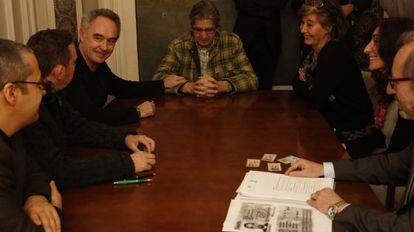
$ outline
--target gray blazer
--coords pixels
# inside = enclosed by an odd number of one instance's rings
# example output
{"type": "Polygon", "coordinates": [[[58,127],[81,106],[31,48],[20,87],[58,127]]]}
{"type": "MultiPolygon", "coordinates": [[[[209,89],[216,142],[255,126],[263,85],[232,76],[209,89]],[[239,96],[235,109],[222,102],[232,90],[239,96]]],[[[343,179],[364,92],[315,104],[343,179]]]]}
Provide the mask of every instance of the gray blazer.
{"type": "Polygon", "coordinates": [[[339,180],[396,186],[408,186],[404,197],[402,207],[394,212],[387,212],[385,213],[353,204],[349,206],[336,216],[334,222],[336,231],[414,231],[414,209],[413,205],[414,201],[414,141],[410,146],[400,152],[387,155],[383,155],[373,156],[357,160],[339,160],[333,162],[335,171],[335,179],[339,180]]]}

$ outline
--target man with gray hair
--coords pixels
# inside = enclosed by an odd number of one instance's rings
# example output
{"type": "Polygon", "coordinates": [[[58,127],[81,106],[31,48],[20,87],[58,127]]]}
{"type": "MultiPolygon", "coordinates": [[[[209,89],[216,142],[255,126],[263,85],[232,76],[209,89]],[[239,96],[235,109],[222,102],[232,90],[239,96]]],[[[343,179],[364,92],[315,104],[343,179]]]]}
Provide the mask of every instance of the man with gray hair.
{"type": "Polygon", "coordinates": [[[123,108],[110,108],[104,107],[109,94],[118,98],[131,98],[145,96],[152,96],[162,94],[165,87],[171,88],[185,80],[176,77],[170,78],[163,81],[149,81],[141,82],[124,80],[114,74],[108,66],[106,60],[111,56],[120,35],[121,27],[120,17],[114,12],[108,9],[96,9],[91,11],[82,18],[81,28],[79,35],[79,45],[77,46],[77,57],[75,73],[72,81],[64,91],[71,105],[85,117],[97,121],[112,125],[119,125],[136,122],[141,118],[148,117],[155,114],[155,103],[148,101],[142,103],[135,107],[123,108]]]}
{"type": "Polygon", "coordinates": [[[26,156],[19,146],[12,142],[10,138],[24,127],[36,121],[39,116],[39,107],[42,97],[45,93],[45,86],[42,81],[38,63],[32,50],[23,45],[8,40],[0,39],[0,210],[0,231],[61,231],[60,218],[55,208],[62,208],[61,197],[53,181],[49,184],[49,180],[33,160],[26,156]]]}
{"type": "Polygon", "coordinates": [[[190,13],[190,18],[191,30],[171,42],[166,55],[162,60],[153,78],[155,80],[165,79],[174,77],[185,78],[186,81],[172,88],[167,88],[166,92],[180,95],[185,94],[203,97],[212,97],[220,93],[232,94],[232,93],[256,90],[258,86],[258,80],[246,55],[243,49],[242,42],[236,34],[220,31],[220,14],[213,2],[206,0],[202,0],[194,5],[190,13]]]}
{"type": "MultiPolygon", "coordinates": [[[[384,213],[346,202],[330,188],[325,188],[313,193],[308,201],[308,203],[329,217],[334,222],[336,231],[414,231],[414,141],[406,149],[400,152],[384,155],[371,156],[366,158],[354,160],[338,160],[321,164],[303,159],[301,159],[292,164],[285,174],[292,176],[313,177],[318,177],[322,176],[335,178],[337,180],[370,183],[370,184],[398,186],[407,186],[404,196],[402,206],[394,212],[388,212],[384,213]]],[[[389,91],[395,94],[396,98],[404,112],[411,118],[414,119],[414,42],[410,42],[402,47],[397,53],[394,59],[392,70],[392,77],[389,78],[389,91]]]]}

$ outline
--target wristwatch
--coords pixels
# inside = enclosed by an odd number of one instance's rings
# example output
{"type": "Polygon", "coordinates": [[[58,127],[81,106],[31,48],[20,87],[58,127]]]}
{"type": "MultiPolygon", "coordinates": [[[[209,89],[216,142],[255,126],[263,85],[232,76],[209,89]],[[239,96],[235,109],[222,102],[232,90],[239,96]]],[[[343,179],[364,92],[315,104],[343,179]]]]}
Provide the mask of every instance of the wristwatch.
{"type": "Polygon", "coordinates": [[[346,206],[349,204],[342,200],[330,206],[329,207],[327,213],[327,214],[330,220],[334,220],[335,217],[337,213],[341,212],[345,207],[346,206]]]}

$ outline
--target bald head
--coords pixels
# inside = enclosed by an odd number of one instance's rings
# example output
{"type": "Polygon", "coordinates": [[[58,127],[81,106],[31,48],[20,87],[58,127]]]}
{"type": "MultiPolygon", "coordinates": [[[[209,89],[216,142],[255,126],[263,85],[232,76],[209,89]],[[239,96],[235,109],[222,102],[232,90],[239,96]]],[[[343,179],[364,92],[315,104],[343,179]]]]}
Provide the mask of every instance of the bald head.
{"type": "MultiPolygon", "coordinates": [[[[406,77],[414,77],[414,42],[410,42],[401,47],[397,53],[394,59],[392,70],[392,79],[398,79],[406,77]]],[[[414,119],[414,80],[406,80],[404,81],[395,81],[393,90],[400,105],[403,110],[409,117],[409,118],[414,119]]]]}
{"type": "Polygon", "coordinates": [[[403,77],[414,77],[414,41],[408,43],[401,47],[394,58],[393,66],[392,68],[394,76],[394,77],[398,76],[403,77]]]}

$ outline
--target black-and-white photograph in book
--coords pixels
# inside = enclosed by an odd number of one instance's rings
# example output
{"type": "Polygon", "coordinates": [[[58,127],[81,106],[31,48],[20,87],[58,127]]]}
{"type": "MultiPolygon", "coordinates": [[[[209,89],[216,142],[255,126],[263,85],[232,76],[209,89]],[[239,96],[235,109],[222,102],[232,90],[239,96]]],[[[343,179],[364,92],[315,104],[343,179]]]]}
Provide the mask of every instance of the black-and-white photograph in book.
{"type": "Polygon", "coordinates": [[[237,222],[235,228],[236,230],[245,231],[255,231],[266,232],[270,231],[271,225],[270,218],[274,216],[275,211],[275,207],[269,204],[265,204],[247,203],[247,202],[242,204],[239,214],[237,222]]]}
{"type": "Polygon", "coordinates": [[[234,229],[237,231],[268,232],[272,231],[283,232],[312,232],[312,210],[303,208],[299,208],[287,206],[273,206],[270,204],[265,204],[244,202],[241,206],[237,221],[234,229]]]}
{"type": "Polygon", "coordinates": [[[229,232],[332,232],[332,223],[327,216],[315,210],[310,206],[306,205],[276,202],[257,201],[239,198],[231,201],[229,208],[229,210],[223,225],[222,231],[229,232]]]}

